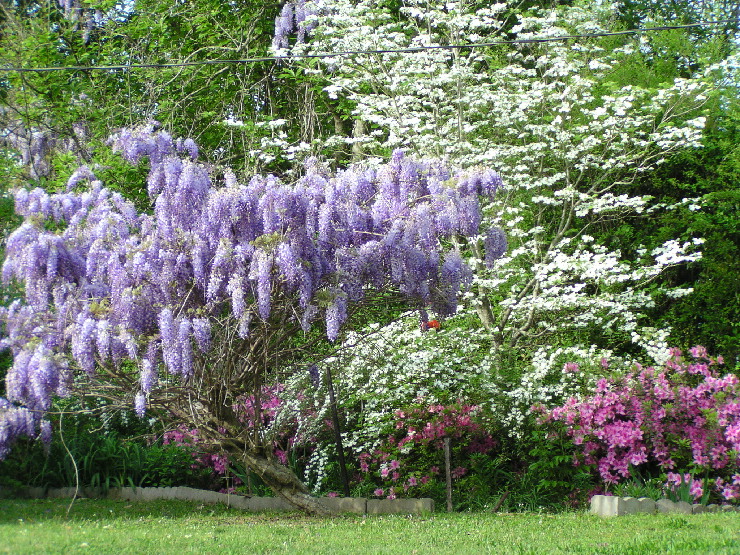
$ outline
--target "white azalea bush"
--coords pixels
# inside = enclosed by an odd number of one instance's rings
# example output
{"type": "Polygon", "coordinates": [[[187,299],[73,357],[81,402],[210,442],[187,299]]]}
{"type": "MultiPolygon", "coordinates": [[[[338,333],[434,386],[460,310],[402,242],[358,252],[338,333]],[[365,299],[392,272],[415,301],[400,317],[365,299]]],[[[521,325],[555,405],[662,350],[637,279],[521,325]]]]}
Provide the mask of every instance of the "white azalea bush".
{"type": "MultiPolygon", "coordinates": [[[[607,358],[614,360],[610,351],[567,347],[536,351],[530,363],[522,363],[514,352],[509,358],[496,355],[487,330],[470,325],[476,320],[474,312],[470,310],[441,322],[439,329],[420,330],[418,313],[408,313],[387,326],[371,325],[361,333],[350,333],[336,356],[325,363],[330,366],[342,423],[343,443],[355,472],[354,485],[367,485],[366,467],[376,453],[389,453],[388,465],[398,456],[400,474],[418,462],[418,451],[426,448],[422,431],[435,425],[434,413],[445,414],[446,434],[465,436],[454,444],[460,452],[454,466],[459,472],[470,471],[470,444],[480,445],[488,434],[496,440],[487,446],[487,464],[526,467],[526,460],[517,458],[523,455],[536,419],[532,406],[561,404],[570,396],[587,392],[599,376],[611,372],[599,362],[607,358]],[[397,430],[409,431],[407,441],[416,440],[413,445],[398,447],[404,443],[397,430]],[[418,428],[408,423],[414,415],[427,418],[418,428]],[[395,436],[395,449],[389,449],[389,436],[395,436]]],[[[303,478],[318,491],[329,489],[336,483],[336,446],[330,434],[331,407],[324,370],[319,384],[308,373],[296,374],[286,389],[300,391],[302,395],[287,395],[279,421],[303,415],[297,435],[315,445],[303,478]]],[[[430,475],[420,471],[410,476],[417,482],[430,475]]],[[[382,461],[376,471],[376,479],[385,468],[382,461]]],[[[375,490],[366,488],[362,493],[371,496],[375,490]]],[[[386,497],[390,491],[381,487],[386,497]]]]}

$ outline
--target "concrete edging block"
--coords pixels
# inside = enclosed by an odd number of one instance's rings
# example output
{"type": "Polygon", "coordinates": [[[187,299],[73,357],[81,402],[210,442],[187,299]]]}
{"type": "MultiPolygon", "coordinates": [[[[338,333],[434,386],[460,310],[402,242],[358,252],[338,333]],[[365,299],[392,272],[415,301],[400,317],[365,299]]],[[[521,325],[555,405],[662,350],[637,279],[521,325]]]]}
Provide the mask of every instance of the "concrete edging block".
{"type": "MultiPolygon", "coordinates": [[[[0,498],[53,499],[78,497],[115,499],[129,501],[149,501],[161,499],[174,499],[211,504],[219,503],[234,508],[252,512],[269,511],[274,512],[291,511],[296,509],[281,498],[267,497],[249,497],[238,494],[228,494],[183,486],[175,487],[129,487],[104,489],[97,487],[82,487],[78,490],[73,487],[54,488],[34,487],[10,488],[0,486],[0,498]]],[[[620,516],[632,514],[653,514],[657,513],[692,514],[738,512],[740,508],[729,504],[719,505],[715,504],[705,505],[662,499],[656,502],[649,498],[639,498],[596,495],[591,498],[590,513],[603,517],[620,516]]],[[[379,514],[426,514],[434,511],[434,501],[429,498],[375,499],[344,497],[324,497],[319,500],[330,512],[337,514],[347,513],[372,515],[379,514]]]]}
{"type": "Polygon", "coordinates": [[[740,511],[740,508],[730,505],[720,505],[713,504],[707,505],[693,504],[683,501],[672,501],[668,499],[661,499],[656,502],[648,498],[638,498],[597,495],[591,498],[590,512],[596,515],[607,517],[641,513],[650,514],[656,513],[669,514],[696,514],[740,511]]]}
{"type": "Polygon", "coordinates": [[[676,507],[676,512],[682,514],[693,514],[693,509],[692,504],[684,501],[679,501],[675,503],[676,507]]]}
{"type": "Polygon", "coordinates": [[[278,498],[262,497],[252,497],[250,498],[246,498],[246,506],[245,510],[252,511],[285,511],[294,510],[296,509],[282,499],[278,498]]]}
{"type": "Polygon", "coordinates": [[[693,508],[691,504],[683,501],[674,502],[667,499],[661,499],[656,502],[657,512],[662,513],[692,514],[693,508]]]}
{"type": "Polygon", "coordinates": [[[32,499],[41,499],[47,497],[47,493],[45,488],[41,487],[33,487],[28,489],[25,493],[27,498],[32,499]]]}
{"type": "Polygon", "coordinates": [[[174,499],[173,490],[178,488],[158,487],[152,487],[150,488],[136,488],[135,491],[136,499],[144,501],[149,501],[161,499],[174,499]]]}
{"type": "Polygon", "coordinates": [[[220,503],[227,504],[231,496],[227,494],[223,493],[205,490],[200,490],[188,487],[180,486],[182,487],[172,488],[172,498],[175,499],[190,501],[195,501],[212,504],[220,503]]]}
{"type": "Polygon", "coordinates": [[[142,500],[141,495],[139,491],[145,488],[135,488],[126,487],[122,488],[118,488],[115,490],[110,490],[108,496],[114,499],[118,499],[130,501],[142,500]],[[113,491],[117,492],[112,495],[113,491]]]}
{"type": "Polygon", "coordinates": [[[637,499],[640,504],[640,512],[649,514],[653,514],[657,512],[656,503],[654,500],[650,498],[643,497],[637,499]]]}
{"type": "Polygon", "coordinates": [[[320,501],[326,508],[335,513],[343,513],[366,514],[368,500],[365,498],[339,497],[325,497],[320,499],[320,501]]]}
{"type": "Polygon", "coordinates": [[[603,517],[620,516],[631,514],[647,513],[649,514],[654,513],[656,509],[655,502],[650,499],[646,498],[620,497],[601,495],[592,496],[591,503],[590,512],[603,517]]]}
{"type": "Polygon", "coordinates": [[[234,508],[247,511],[249,508],[249,498],[245,496],[236,494],[228,494],[225,503],[228,507],[234,508]]]}
{"type": "Polygon", "coordinates": [[[410,499],[407,498],[403,499],[371,499],[367,500],[367,514],[423,514],[433,512],[434,508],[434,503],[432,499],[428,498],[414,498],[410,499]]]}
{"type": "Polygon", "coordinates": [[[599,495],[595,495],[591,498],[590,505],[590,512],[593,514],[604,517],[614,516],[618,516],[618,502],[619,498],[613,496],[599,495]]]}
{"type": "Polygon", "coordinates": [[[600,516],[618,516],[638,514],[642,513],[647,514],[651,514],[655,513],[655,501],[646,497],[617,497],[613,495],[594,495],[591,499],[591,513],[600,516]]]}
{"type": "Polygon", "coordinates": [[[77,488],[73,487],[65,487],[61,488],[49,488],[46,493],[46,498],[70,498],[74,497],[76,492],[79,494],[82,491],[77,491],[77,488]]]}

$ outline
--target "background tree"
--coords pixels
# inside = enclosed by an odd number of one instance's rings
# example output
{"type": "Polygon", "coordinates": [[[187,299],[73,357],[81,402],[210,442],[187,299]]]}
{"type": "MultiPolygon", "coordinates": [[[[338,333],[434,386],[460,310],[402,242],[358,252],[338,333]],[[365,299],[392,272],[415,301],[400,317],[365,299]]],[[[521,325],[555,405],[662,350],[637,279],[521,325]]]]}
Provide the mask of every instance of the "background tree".
{"type": "Polygon", "coordinates": [[[280,5],[245,1],[238,5],[207,0],[172,4],[143,0],[132,3],[101,2],[93,5],[83,2],[3,3],[0,40],[5,65],[17,68],[112,66],[111,70],[66,70],[46,72],[3,72],[1,122],[5,144],[14,150],[26,167],[19,179],[37,179],[46,187],[61,187],[69,174],[80,164],[96,160],[108,186],[146,205],[146,191],[129,187],[128,183],[141,183],[145,173],[122,166],[114,157],[103,158],[108,150],[102,147],[112,130],[154,119],[175,135],[194,137],[212,162],[226,164],[242,176],[267,169],[281,174],[291,168],[293,156],[279,148],[278,134],[285,128],[292,142],[301,142],[322,124],[311,112],[312,84],[300,82],[275,61],[212,64],[205,61],[262,58],[272,39],[274,19],[280,5]]]}

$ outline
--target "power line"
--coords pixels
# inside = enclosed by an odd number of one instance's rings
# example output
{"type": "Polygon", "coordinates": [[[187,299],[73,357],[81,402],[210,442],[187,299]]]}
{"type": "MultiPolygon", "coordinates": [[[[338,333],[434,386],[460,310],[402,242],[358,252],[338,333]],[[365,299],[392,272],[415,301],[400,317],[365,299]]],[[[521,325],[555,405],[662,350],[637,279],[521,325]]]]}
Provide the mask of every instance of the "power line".
{"type": "Polygon", "coordinates": [[[682,25],[665,26],[605,32],[524,39],[503,40],[479,43],[447,45],[434,45],[393,49],[338,51],[340,52],[303,53],[235,59],[219,59],[188,62],[154,63],[144,63],[101,66],[63,66],[28,68],[9,66],[0,68],[0,72],[44,72],[67,71],[118,70],[143,69],[148,68],[166,68],[234,64],[241,64],[276,61],[288,61],[294,59],[314,59],[340,57],[354,55],[413,53],[431,50],[458,50],[507,45],[547,43],[579,39],[618,36],[719,25],[734,22],[734,20],[725,20],[713,21],[682,25]]]}

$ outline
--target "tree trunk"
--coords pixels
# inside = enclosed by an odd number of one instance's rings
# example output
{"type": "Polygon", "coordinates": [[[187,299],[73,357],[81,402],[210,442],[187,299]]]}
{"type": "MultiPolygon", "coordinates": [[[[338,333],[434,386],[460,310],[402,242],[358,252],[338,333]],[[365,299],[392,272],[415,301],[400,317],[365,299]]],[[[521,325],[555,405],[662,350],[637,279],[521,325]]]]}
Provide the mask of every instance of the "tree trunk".
{"type": "MultiPolygon", "coordinates": [[[[478,299],[479,303],[476,307],[476,311],[482,324],[487,331],[493,331],[495,324],[495,319],[489,297],[487,288],[479,287],[477,291],[478,299]]],[[[478,241],[472,241],[471,244],[474,253],[477,259],[480,260],[484,259],[484,254],[478,241]]],[[[481,270],[484,268],[483,264],[478,264],[477,270],[481,270]]]]}
{"type": "MultiPolygon", "coordinates": [[[[364,149],[363,144],[359,141],[352,142],[352,162],[360,162],[364,157],[364,149]]],[[[365,134],[365,128],[364,121],[358,118],[354,122],[352,134],[353,138],[356,139],[362,138],[365,134]]]]}
{"type": "Polygon", "coordinates": [[[494,329],[495,321],[491,304],[489,299],[486,295],[487,291],[479,291],[481,298],[479,299],[480,303],[476,308],[477,314],[482,324],[487,331],[491,331],[494,329]]]}
{"type": "Polygon", "coordinates": [[[257,454],[247,452],[241,454],[245,464],[261,478],[278,496],[297,508],[310,514],[322,516],[332,514],[316,497],[312,496],[309,490],[297,477],[292,471],[274,460],[257,454]]]}

